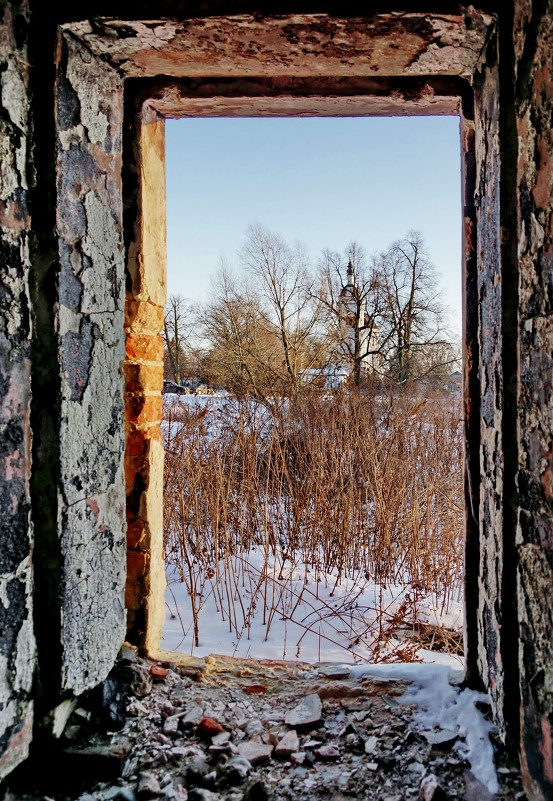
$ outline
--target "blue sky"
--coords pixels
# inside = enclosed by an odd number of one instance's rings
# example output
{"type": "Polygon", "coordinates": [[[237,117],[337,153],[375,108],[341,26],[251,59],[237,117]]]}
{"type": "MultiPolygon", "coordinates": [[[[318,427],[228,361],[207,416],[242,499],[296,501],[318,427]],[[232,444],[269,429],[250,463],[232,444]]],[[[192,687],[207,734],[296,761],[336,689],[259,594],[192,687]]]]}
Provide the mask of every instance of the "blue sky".
{"type": "Polygon", "coordinates": [[[461,314],[461,197],[459,119],[455,117],[400,117],[392,118],[345,118],[245,119],[233,118],[170,120],[166,121],[167,189],[168,291],[196,301],[208,299],[212,278],[223,256],[232,263],[249,224],[257,220],[289,241],[302,240],[316,261],[322,249],[343,250],[352,239],[362,244],[369,254],[381,251],[412,228],[422,231],[432,260],[441,275],[445,302],[453,311],[455,329],[459,330],[461,314]]]}

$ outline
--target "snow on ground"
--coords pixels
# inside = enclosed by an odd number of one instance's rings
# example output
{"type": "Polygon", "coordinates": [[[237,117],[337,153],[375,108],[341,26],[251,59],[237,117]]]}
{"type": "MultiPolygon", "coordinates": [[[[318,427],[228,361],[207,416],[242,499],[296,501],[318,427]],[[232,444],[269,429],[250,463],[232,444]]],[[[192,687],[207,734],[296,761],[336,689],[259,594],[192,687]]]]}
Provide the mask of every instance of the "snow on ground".
{"type": "MultiPolygon", "coordinates": [[[[313,662],[321,660],[357,663],[374,659],[373,647],[382,634],[376,621],[378,612],[382,610],[384,626],[403,604],[409,618],[461,632],[463,617],[461,598],[454,599],[446,609],[436,599],[426,598],[419,603],[407,600],[414,595],[408,586],[388,586],[382,588],[358,575],[344,578],[337,586],[335,575],[318,573],[302,564],[270,564],[265,583],[262,551],[249,552],[246,560],[237,556],[224,560],[218,576],[193,579],[204,581],[197,596],[199,611],[199,646],[194,646],[191,604],[187,588],[173,568],[169,568],[166,602],[168,612],[163,634],[163,647],[201,656],[216,652],[243,657],[300,659],[313,662]]],[[[215,413],[209,417],[208,432],[214,437],[217,426],[217,414],[231,415],[235,399],[231,396],[163,395],[168,406],[189,408],[192,412],[206,407],[215,413]]],[[[420,649],[415,654],[416,659],[458,667],[462,666],[462,659],[454,655],[420,649]]],[[[408,647],[408,630],[403,630],[380,655],[381,659],[394,647],[408,647]]],[[[170,437],[177,433],[183,423],[166,421],[164,425],[170,437]]],[[[257,404],[256,414],[262,416],[267,411],[257,404]]]]}
{"type": "Polygon", "coordinates": [[[450,683],[450,670],[442,665],[399,664],[354,666],[349,678],[367,677],[394,680],[406,680],[412,683],[400,701],[415,706],[414,721],[422,730],[431,731],[437,728],[458,733],[460,738],[455,746],[461,757],[467,760],[475,777],[493,794],[498,793],[499,787],[494,764],[493,747],[488,736],[494,728],[493,724],[487,721],[476,706],[477,702],[490,703],[487,695],[468,689],[461,690],[450,683]]]}
{"type": "MultiPolygon", "coordinates": [[[[352,592],[352,580],[345,580],[337,588],[331,576],[321,576],[319,581],[301,565],[279,576],[272,571],[273,578],[267,604],[275,609],[272,615],[269,607],[264,615],[264,597],[253,591],[262,567],[262,554],[252,552],[249,572],[242,564],[240,580],[236,582],[243,592],[233,594],[236,616],[225,605],[224,593],[218,594],[214,577],[203,584],[199,620],[199,647],[194,646],[190,600],[185,585],[173,571],[170,575],[166,596],[168,612],[163,632],[162,647],[195,655],[224,654],[242,657],[285,659],[300,659],[307,662],[332,662],[351,666],[350,679],[366,677],[408,681],[412,684],[401,699],[402,703],[415,706],[414,721],[422,730],[450,730],[460,735],[455,747],[461,756],[470,763],[473,774],[492,794],[499,791],[489,734],[493,728],[474,704],[489,701],[486,695],[451,685],[449,680],[461,677],[464,665],[461,657],[420,649],[415,655],[425,663],[370,664],[370,644],[378,632],[370,629],[377,609],[386,608],[389,617],[405,597],[406,589],[395,587],[382,590],[370,582],[352,592]],[[252,610],[250,627],[236,627],[231,621],[243,619],[239,614],[252,610]],[[362,622],[369,635],[352,643],[353,631],[360,632],[362,622]],[[290,593],[281,593],[284,584],[290,593]]],[[[420,605],[418,618],[462,626],[462,607],[457,601],[443,618],[429,603],[420,605]]],[[[233,566],[237,575],[240,567],[236,561],[233,566]]],[[[394,639],[392,645],[402,644],[394,639]]]]}
{"type": "MultiPolygon", "coordinates": [[[[242,657],[300,659],[307,662],[340,661],[354,664],[374,659],[373,648],[382,637],[381,623],[385,628],[402,603],[420,620],[462,630],[462,607],[458,599],[444,615],[428,598],[415,608],[406,600],[410,588],[389,586],[384,589],[360,577],[344,578],[337,585],[335,575],[318,573],[302,564],[291,565],[269,561],[265,583],[263,553],[258,549],[250,551],[247,561],[236,556],[220,567],[219,582],[216,574],[197,587],[199,618],[199,646],[195,646],[191,605],[186,582],[181,582],[173,567],[169,571],[166,595],[167,615],[163,633],[163,647],[200,656],[221,653],[242,657]],[[381,609],[384,613],[380,623],[377,615],[381,609]]],[[[464,666],[459,656],[420,649],[415,656],[427,662],[438,662],[456,668],[464,666]]],[[[404,646],[408,641],[394,638],[384,654],[394,646],[404,646]]]]}

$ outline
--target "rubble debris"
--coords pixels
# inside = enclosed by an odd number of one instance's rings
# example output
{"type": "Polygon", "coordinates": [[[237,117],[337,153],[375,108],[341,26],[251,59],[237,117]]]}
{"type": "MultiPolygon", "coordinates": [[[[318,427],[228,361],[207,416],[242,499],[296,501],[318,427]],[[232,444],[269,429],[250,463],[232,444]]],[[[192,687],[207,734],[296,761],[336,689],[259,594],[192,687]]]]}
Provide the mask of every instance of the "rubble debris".
{"type": "MultiPolygon", "coordinates": [[[[352,798],[386,801],[483,801],[467,764],[455,750],[460,733],[442,729],[421,732],[413,727],[412,710],[400,701],[407,684],[364,680],[361,684],[342,676],[342,668],[308,666],[298,663],[240,661],[214,657],[190,664],[196,678],[183,674],[181,665],[166,666],[126,654],[118,668],[118,676],[125,675],[128,685],[117,690],[126,700],[125,724],[116,732],[105,727],[106,716],[81,698],[59,740],[59,765],[48,763],[48,770],[28,771],[24,780],[10,776],[6,801],[164,801],[347,801],[352,798]],[[50,789],[49,776],[76,769],[84,782],[77,788],[50,789]],[[152,683],[147,694],[137,676],[152,678],[151,668],[155,666],[167,671],[162,681],[152,683]],[[245,693],[244,686],[264,686],[265,692],[245,693]],[[315,686],[322,688],[320,694],[309,691],[315,686]],[[77,728],[79,741],[72,736],[77,728]]],[[[498,772],[500,791],[493,801],[523,801],[519,771],[502,754],[498,772]]]]}
{"type": "Polygon", "coordinates": [[[266,685],[260,684],[253,685],[244,685],[243,688],[244,691],[247,695],[262,694],[267,692],[267,689],[266,685]]]}
{"type": "Polygon", "coordinates": [[[287,732],[277,744],[275,748],[275,755],[286,758],[286,757],[290,757],[295,753],[299,752],[299,739],[295,730],[287,732]]]}
{"type": "Polygon", "coordinates": [[[238,754],[250,762],[252,766],[253,766],[265,763],[269,761],[273,752],[273,745],[261,743],[252,740],[238,745],[238,754]]]}
{"type": "Polygon", "coordinates": [[[150,674],[154,681],[164,681],[168,674],[168,670],[164,667],[153,664],[150,669],[150,674]]]}
{"type": "Polygon", "coordinates": [[[203,717],[198,724],[196,728],[196,734],[203,739],[210,739],[220,733],[224,732],[224,729],[219,722],[209,717],[203,717]]]}
{"type": "Polygon", "coordinates": [[[137,796],[140,798],[155,798],[161,791],[161,787],[159,781],[153,773],[144,771],[138,776],[137,796]]]}
{"type": "Polygon", "coordinates": [[[439,783],[435,775],[429,774],[422,779],[420,787],[420,798],[424,801],[447,801],[447,796],[443,788],[439,783]]]}
{"type": "Polygon", "coordinates": [[[322,704],[320,696],[315,693],[311,693],[304,697],[300,703],[285,714],[285,723],[289,726],[302,729],[310,727],[314,727],[320,722],[322,715],[322,704]]]}
{"type": "Polygon", "coordinates": [[[431,731],[423,731],[422,734],[426,741],[431,745],[445,749],[453,745],[453,744],[458,738],[458,732],[452,731],[448,729],[439,729],[431,731]]]}

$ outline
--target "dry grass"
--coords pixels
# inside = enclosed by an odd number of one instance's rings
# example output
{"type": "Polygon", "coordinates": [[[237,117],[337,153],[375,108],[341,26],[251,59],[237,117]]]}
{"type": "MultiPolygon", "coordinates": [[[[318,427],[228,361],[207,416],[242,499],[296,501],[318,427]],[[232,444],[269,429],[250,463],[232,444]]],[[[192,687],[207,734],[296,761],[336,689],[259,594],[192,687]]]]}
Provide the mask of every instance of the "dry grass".
{"type": "MultiPolygon", "coordinates": [[[[300,602],[317,592],[317,582],[298,593],[289,582],[290,569],[302,565],[316,575],[332,573],[337,587],[346,578],[361,590],[371,581],[381,588],[379,607],[371,624],[345,610],[352,647],[361,640],[370,646],[376,658],[401,624],[413,625],[421,599],[432,597],[444,612],[461,591],[463,571],[462,428],[459,401],[449,396],[414,399],[396,392],[375,397],[345,392],[330,395],[308,394],[270,407],[228,399],[220,408],[171,407],[167,409],[165,487],[165,547],[167,560],[177,568],[191,595],[197,634],[197,602],[207,581],[213,583],[221,612],[228,617],[230,631],[241,632],[250,625],[255,606],[269,629],[277,608],[292,617],[300,602]],[[404,584],[411,588],[400,607],[388,612],[383,596],[386,586],[404,584]],[[263,567],[257,572],[247,569],[248,555],[253,547],[264,552],[263,567]],[[269,577],[271,564],[281,566],[276,580],[269,577]],[[246,606],[241,589],[247,584],[251,600],[246,606]]],[[[395,649],[405,659],[413,658],[412,647],[403,645],[395,649]]]]}

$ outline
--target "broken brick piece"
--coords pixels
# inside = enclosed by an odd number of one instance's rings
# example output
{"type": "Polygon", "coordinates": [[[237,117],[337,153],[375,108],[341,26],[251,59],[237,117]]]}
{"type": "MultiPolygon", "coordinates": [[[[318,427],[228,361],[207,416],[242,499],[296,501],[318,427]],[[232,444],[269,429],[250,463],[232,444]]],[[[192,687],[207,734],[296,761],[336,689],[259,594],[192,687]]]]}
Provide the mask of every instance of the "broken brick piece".
{"type": "Polygon", "coordinates": [[[262,694],[267,692],[267,686],[262,684],[256,684],[254,685],[244,685],[243,688],[244,692],[248,695],[262,694]]]}
{"type": "Polygon", "coordinates": [[[200,721],[196,729],[196,733],[203,739],[210,739],[217,734],[222,733],[224,730],[220,723],[213,719],[208,717],[203,717],[200,721]]]}
{"type": "Polygon", "coordinates": [[[150,669],[150,674],[155,682],[161,682],[165,680],[169,671],[165,668],[164,668],[159,665],[152,665],[150,669]]]}

